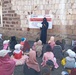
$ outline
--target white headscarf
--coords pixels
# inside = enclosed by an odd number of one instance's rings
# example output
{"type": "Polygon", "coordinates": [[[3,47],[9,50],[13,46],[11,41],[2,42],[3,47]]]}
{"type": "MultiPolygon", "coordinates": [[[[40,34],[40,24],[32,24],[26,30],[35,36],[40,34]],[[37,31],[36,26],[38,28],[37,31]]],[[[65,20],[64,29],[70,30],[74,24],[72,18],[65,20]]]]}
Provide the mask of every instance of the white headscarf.
{"type": "Polygon", "coordinates": [[[0,34],[0,39],[2,39],[2,34],[0,34]]]}
{"type": "Polygon", "coordinates": [[[4,50],[0,50],[0,57],[4,57],[5,56],[10,52],[12,52],[10,50],[6,50],[2,49],[4,50]]]}
{"type": "Polygon", "coordinates": [[[70,49],[69,48],[66,52],[68,53],[70,57],[76,57],[76,56],[75,52],[70,49]]]}
{"type": "Polygon", "coordinates": [[[15,47],[15,49],[13,53],[15,52],[16,53],[20,53],[21,51],[22,45],[20,44],[16,44],[15,47]]]}
{"type": "Polygon", "coordinates": [[[10,40],[5,40],[4,39],[3,44],[8,44],[10,40]]]}
{"type": "Polygon", "coordinates": [[[22,45],[20,44],[16,44],[15,46],[15,50],[21,50],[22,45]]]}

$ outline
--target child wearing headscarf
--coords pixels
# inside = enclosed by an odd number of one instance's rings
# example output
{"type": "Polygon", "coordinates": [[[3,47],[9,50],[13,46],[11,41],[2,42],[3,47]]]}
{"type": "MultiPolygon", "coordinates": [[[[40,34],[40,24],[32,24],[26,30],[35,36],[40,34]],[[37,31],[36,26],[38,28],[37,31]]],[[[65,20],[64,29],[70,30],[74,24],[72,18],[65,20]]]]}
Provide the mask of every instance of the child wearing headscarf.
{"type": "Polygon", "coordinates": [[[54,57],[55,55],[56,59],[62,60],[64,56],[63,55],[62,47],[60,45],[60,41],[58,39],[55,43],[55,45],[53,49],[54,57]]]}
{"type": "Polygon", "coordinates": [[[15,59],[20,59],[21,58],[23,53],[21,49],[22,47],[22,45],[18,44],[15,45],[15,51],[14,49],[13,54],[15,59]]]}
{"type": "Polygon", "coordinates": [[[10,40],[4,40],[3,43],[3,49],[7,50],[8,49],[10,40]]]}
{"type": "Polygon", "coordinates": [[[32,48],[35,52],[36,51],[37,43],[39,40],[37,37],[36,40],[33,45],[32,48]]]}
{"type": "Polygon", "coordinates": [[[51,46],[48,44],[46,48],[46,51],[43,55],[43,60],[42,58],[43,62],[40,64],[43,66],[45,66],[47,61],[49,60],[53,61],[55,68],[58,68],[59,67],[56,61],[56,58],[55,58],[53,53],[52,50],[51,46]]]}
{"type": "Polygon", "coordinates": [[[74,52],[70,49],[69,49],[66,51],[69,56],[68,56],[65,58],[66,62],[67,63],[63,66],[66,68],[75,68],[75,56],[76,56],[75,52],[74,52]]]}
{"type": "Polygon", "coordinates": [[[30,48],[30,45],[27,39],[25,38],[24,38],[22,51],[25,52],[29,52],[30,48]]]}
{"type": "Polygon", "coordinates": [[[43,48],[42,41],[40,39],[37,43],[36,50],[37,56],[40,57],[42,53],[42,46],[43,48]]]}
{"type": "Polygon", "coordinates": [[[55,45],[55,37],[53,36],[51,36],[49,42],[48,40],[48,45],[49,43],[52,49],[52,51],[55,45]]]}
{"type": "Polygon", "coordinates": [[[70,75],[76,75],[76,68],[72,68],[74,69],[71,69],[71,71],[70,75]]]}
{"type": "Polygon", "coordinates": [[[70,74],[66,71],[62,71],[61,74],[62,75],[68,75],[70,74]]]}
{"type": "Polygon", "coordinates": [[[42,54],[42,46],[43,48],[42,42],[43,41],[39,40],[33,43],[35,44],[32,46],[32,48],[35,52],[36,50],[37,57],[40,57],[42,54]]]}
{"type": "Polygon", "coordinates": [[[26,61],[23,69],[24,75],[40,75],[40,70],[39,65],[36,59],[36,52],[32,50],[29,52],[29,57],[26,61]]]}
{"type": "Polygon", "coordinates": [[[22,37],[24,38],[21,38],[21,41],[20,43],[23,47],[24,45],[25,40],[26,42],[26,38],[22,37]]]}
{"type": "Polygon", "coordinates": [[[0,75],[12,75],[14,71],[15,67],[15,61],[11,59],[9,55],[7,54],[11,51],[7,50],[0,50],[0,75]]]}
{"type": "Polygon", "coordinates": [[[16,63],[16,65],[22,65],[26,62],[24,61],[29,57],[27,55],[23,55],[23,51],[20,49],[22,49],[22,45],[20,44],[16,44],[15,46],[15,50],[13,52],[13,56],[12,54],[11,59],[13,59],[16,63]]]}
{"type": "Polygon", "coordinates": [[[11,38],[9,44],[10,49],[12,52],[12,54],[14,49],[15,51],[15,46],[17,43],[16,37],[15,36],[11,36],[11,38]]]}
{"type": "Polygon", "coordinates": [[[36,51],[37,42],[34,42],[33,46],[32,47],[33,50],[36,51]]]}

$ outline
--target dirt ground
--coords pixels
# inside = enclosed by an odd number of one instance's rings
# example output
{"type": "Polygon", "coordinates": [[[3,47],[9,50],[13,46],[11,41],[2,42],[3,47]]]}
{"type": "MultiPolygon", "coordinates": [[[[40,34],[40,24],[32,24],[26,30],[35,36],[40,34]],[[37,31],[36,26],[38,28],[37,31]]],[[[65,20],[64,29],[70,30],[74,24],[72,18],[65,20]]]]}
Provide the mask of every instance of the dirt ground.
{"type": "MultiPolygon", "coordinates": [[[[59,63],[58,61],[59,67],[58,69],[53,69],[55,70],[51,72],[52,74],[50,75],[61,75],[61,72],[64,71],[65,71],[65,70],[61,64],[60,65],[60,61],[59,63]]],[[[16,66],[14,73],[14,75],[24,75],[23,72],[23,65],[19,65],[21,66],[16,66]]],[[[41,58],[37,58],[37,59],[40,65],[41,61],[41,58]]]]}

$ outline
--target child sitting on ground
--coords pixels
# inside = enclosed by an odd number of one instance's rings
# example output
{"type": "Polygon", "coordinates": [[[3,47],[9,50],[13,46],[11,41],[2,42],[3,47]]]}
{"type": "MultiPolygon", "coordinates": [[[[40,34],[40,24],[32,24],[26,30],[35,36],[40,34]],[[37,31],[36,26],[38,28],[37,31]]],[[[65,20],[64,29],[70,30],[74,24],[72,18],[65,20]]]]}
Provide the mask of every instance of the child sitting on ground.
{"type": "Polygon", "coordinates": [[[14,50],[15,50],[15,46],[17,43],[16,36],[11,36],[10,43],[9,41],[9,46],[11,51],[10,56],[12,55],[14,50]]]}
{"type": "Polygon", "coordinates": [[[30,50],[30,45],[27,39],[25,38],[24,38],[22,51],[25,52],[29,52],[30,50]]]}
{"type": "Polygon", "coordinates": [[[13,74],[15,67],[15,61],[11,59],[9,55],[7,54],[11,51],[9,50],[0,50],[0,75],[13,75],[13,74]]]}
{"type": "Polygon", "coordinates": [[[21,38],[21,41],[20,43],[23,47],[24,45],[24,41],[25,43],[26,38],[22,37],[24,38],[21,38]]]}
{"type": "Polygon", "coordinates": [[[76,56],[75,52],[74,52],[70,49],[69,49],[65,52],[67,52],[69,56],[68,55],[65,59],[66,63],[64,67],[65,68],[75,68],[75,56],[76,56]]]}
{"type": "Polygon", "coordinates": [[[39,40],[35,42],[34,43],[34,44],[32,48],[35,52],[36,50],[37,56],[38,57],[40,57],[42,53],[42,46],[43,48],[42,42],[43,41],[39,40]]]}
{"type": "Polygon", "coordinates": [[[18,44],[15,45],[15,51],[14,49],[13,54],[15,59],[20,59],[22,56],[22,50],[21,49],[22,45],[18,44]]]}
{"type": "Polygon", "coordinates": [[[25,60],[29,57],[26,55],[24,55],[22,50],[20,49],[22,49],[22,45],[18,44],[15,45],[15,50],[13,52],[13,56],[11,56],[11,60],[12,58],[16,63],[16,65],[21,65],[25,63],[25,60]]]}
{"type": "Polygon", "coordinates": [[[46,66],[42,67],[41,70],[41,75],[51,75],[51,71],[54,70],[54,63],[50,60],[49,59],[46,63],[46,66]]]}
{"type": "Polygon", "coordinates": [[[42,46],[43,48],[42,41],[40,39],[37,43],[36,49],[37,57],[40,57],[42,53],[42,46]]]}
{"type": "Polygon", "coordinates": [[[48,45],[49,43],[52,49],[52,51],[55,45],[55,37],[53,36],[51,36],[49,42],[48,40],[48,45]]]}
{"type": "Polygon", "coordinates": [[[56,69],[60,66],[57,64],[56,58],[55,58],[53,53],[52,50],[51,46],[48,44],[46,47],[46,51],[43,55],[43,59],[42,57],[43,62],[40,64],[43,66],[45,66],[47,61],[49,60],[53,61],[55,67],[56,69]]]}
{"type": "Polygon", "coordinates": [[[11,40],[4,40],[3,43],[3,49],[7,50],[9,46],[9,41],[11,40]]]}
{"type": "Polygon", "coordinates": [[[55,43],[55,45],[53,49],[53,52],[56,58],[56,59],[61,60],[62,60],[64,56],[63,57],[62,47],[60,45],[60,41],[58,39],[55,43]]]}

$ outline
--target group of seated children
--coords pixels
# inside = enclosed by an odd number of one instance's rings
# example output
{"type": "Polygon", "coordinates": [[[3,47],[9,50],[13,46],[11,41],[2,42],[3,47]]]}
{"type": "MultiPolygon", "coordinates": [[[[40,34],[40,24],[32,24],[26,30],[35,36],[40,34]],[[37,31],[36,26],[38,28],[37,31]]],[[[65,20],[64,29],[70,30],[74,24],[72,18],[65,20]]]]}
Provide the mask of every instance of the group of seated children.
{"type": "MultiPolygon", "coordinates": [[[[43,51],[43,45],[41,40],[37,39],[34,43],[32,47],[33,48],[30,48],[30,44],[29,43],[26,39],[27,38],[21,38],[20,44],[19,42],[18,44],[15,36],[12,36],[10,42],[9,40],[5,40],[3,43],[3,48],[4,49],[0,50],[0,75],[12,75],[14,71],[15,66],[18,65],[23,65],[23,71],[24,75],[50,75],[52,70],[56,69],[55,68],[57,69],[59,66],[57,62],[58,60],[62,61],[64,57],[64,53],[63,55],[64,49],[62,48],[62,44],[58,39],[55,43],[55,39],[54,36],[50,37],[50,39],[47,44],[45,50],[46,50],[44,54],[43,51]],[[42,57],[41,70],[39,64],[36,58],[37,56],[38,58],[41,57],[42,53],[43,55],[42,57]],[[8,68],[8,72],[7,70],[8,68]],[[8,50],[9,49],[11,50],[8,50]]],[[[73,75],[72,73],[74,68],[76,68],[76,64],[75,61],[76,55],[74,51],[73,53],[73,51],[69,49],[68,51],[67,49],[66,53],[69,55],[66,57],[65,58],[66,62],[64,66],[64,68],[72,68],[71,73],[69,74],[73,75]]]]}

